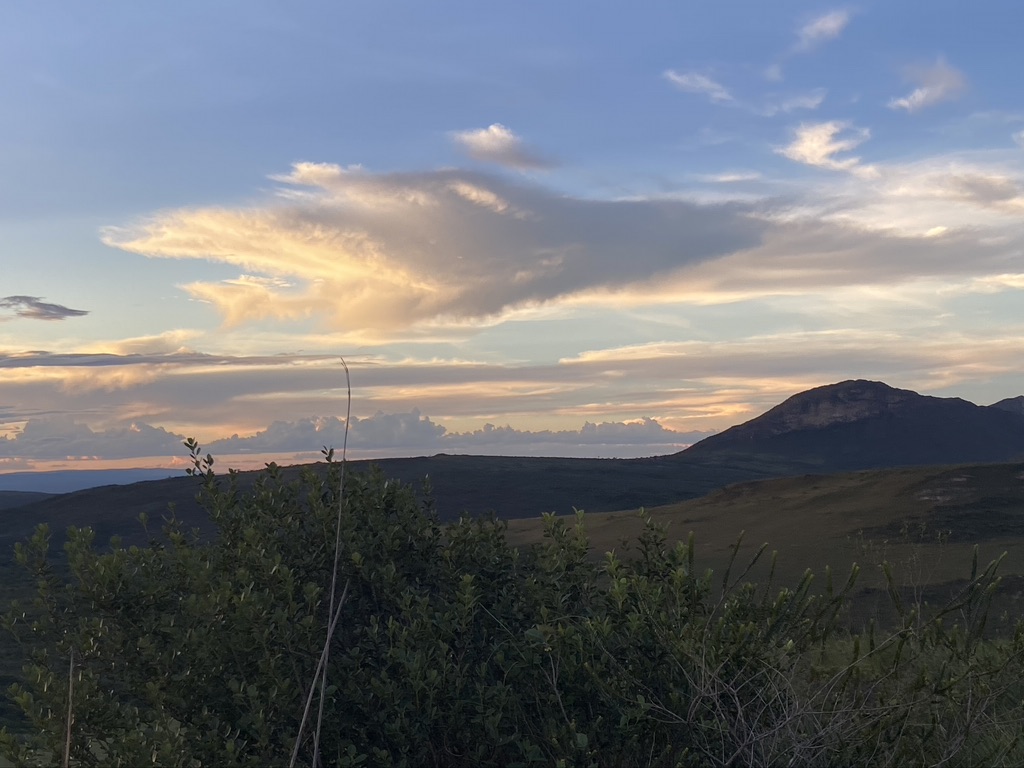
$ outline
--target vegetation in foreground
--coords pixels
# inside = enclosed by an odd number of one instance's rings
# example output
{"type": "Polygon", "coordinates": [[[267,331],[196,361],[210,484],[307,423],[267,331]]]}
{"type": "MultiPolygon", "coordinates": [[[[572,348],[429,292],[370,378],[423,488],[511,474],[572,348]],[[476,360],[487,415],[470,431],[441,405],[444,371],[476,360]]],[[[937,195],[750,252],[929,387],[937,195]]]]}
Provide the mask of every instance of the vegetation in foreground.
{"type": "MultiPolygon", "coordinates": [[[[408,489],[377,474],[349,479],[341,505],[340,619],[331,641],[321,737],[316,744],[308,728],[298,744],[298,764],[355,765],[999,765],[1024,763],[1024,629],[993,639],[984,632],[990,601],[998,585],[994,564],[979,571],[976,562],[965,587],[949,604],[930,611],[903,605],[891,572],[888,581],[899,619],[892,628],[849,632],[844,612],[858,572],[814,592],[810,573],[787,587],[750,583],[737,562],[719,574],[697,568],[693,540],[669,546],[662,528],[648,522],[628,560],[591,558],[583,519],[546,518],[544,540],[524,549],[509,546],[502,521],[476,519],[445,526],[408,489]]],[[[5,622],[31,662],[10,695],[25,714],[25,728],[2,731],[0,753],[17,765],[54,764],[65,749],[67,714],[71,710],[71,765],[263,766],[289,764],[327,629],[340,469],[288,483],[272,465],[249,493],[218,477],[195,452],[204,503],[221,534],[206,542],[173,521],[148,545],[95,550],[91,530],[70,530],[65,548],[71,579],[59,578],[47,554],[48,532],[44,527],[16,555],[39,581],[33,605],[11,605],[5,622]]]]}

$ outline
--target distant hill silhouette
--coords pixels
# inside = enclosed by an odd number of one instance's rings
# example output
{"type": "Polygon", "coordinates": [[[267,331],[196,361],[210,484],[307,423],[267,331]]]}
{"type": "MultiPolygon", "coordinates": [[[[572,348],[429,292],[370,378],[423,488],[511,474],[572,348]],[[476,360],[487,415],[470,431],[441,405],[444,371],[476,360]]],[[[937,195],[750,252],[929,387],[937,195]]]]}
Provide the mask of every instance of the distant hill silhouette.
{"type": "Polygon", "coordinates": [[[1024,398],[1011,398],[990,406],[980,406],[961,399],[925,396],[874,381],[850,380],[805,391],[793,396],[757,418],[701,441],[677,455],[682,459],[719,456],[775,457],[812,464],[824,472],[916,465],[1008,462],[1024,458],[1024,398]]]}
{"type": "Polygon", "coordinates": [[[182,475],[182,470],[164,469],[105,469],[103,470],[67,470],[30,472],[26,471],[0,474],[0,492],[12,491],[39,492],[50,494],[63,494],[98,486],[131,484],[149,480],[155,480],[182,475]]]}

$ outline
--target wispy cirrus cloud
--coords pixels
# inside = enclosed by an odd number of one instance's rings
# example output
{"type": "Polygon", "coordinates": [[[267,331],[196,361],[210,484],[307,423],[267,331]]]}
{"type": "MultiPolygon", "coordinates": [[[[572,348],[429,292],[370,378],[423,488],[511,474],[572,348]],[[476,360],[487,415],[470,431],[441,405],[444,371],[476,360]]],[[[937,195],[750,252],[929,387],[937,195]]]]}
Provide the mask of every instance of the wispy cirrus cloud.
{"type": "Polygon", "coordinates": [[[838,38],[850,21],[851,15],[849,11],[841,9],[831,11],[811,19],[799,27],[797,31],[798,41],[795,50],[802,51],[807,51],[825,42],[838,38]]]}
{"type": "Polygon", "coordinates": [[[734,97],[723,85],[703,74],[692,72],[680,72],[673,69],[663,71],[663,76],[671,85],[684,92],[706,95],[714,103],[730,103],[735,101],[734,97]]]}
{"type": "Polygon", "coordinates": [[[806,20],[796,28],[797,42],[786,52],[781,55],[780,60],[773,63],[762,70],[762,75],[768,82],[781,82],[784,78],[782,61],[792,56],[807,53],[832,40],[838,39],[851,20],[852,13],[846,9],[837,9],[819,15],[806,20]]]}
{"type": "Polygon", "coordinates": [[[967,80],[963,73],[946,63],[941,57],[933,65],[908,67],[905,73],[905,78],[917,87],[905,96],[890,100],[889,107],[895,110],[904,110],[911,113],[939,103],[957,98],[967,88],[967,80]]]}
{"type": "Polygon", "coordinates": [[[827,90],[823,88],[817,88],[810,91],[785,97],[772,101],[761,107],[753,109],[757,114],[768,117],[784,114],[788,114],[800,110],[812,111],[818,109],[824,101],[827,95],[827,90]]]}
{"type": "Polygon", "coordinates": [[[762,117],[772,117],[801,110],[815,110],[821,105],[827,94],[827,89],[817,88],[806,92],[783,96],[773,95],[759,104],[752,101],[737,99],[725,86],[703,74],[692,72],[680,72],[673,70],[668,70],[663,73],[664,79],[676,89],[689,93],[705,95],[715,104],[739,108],[762,117]]]}
{"type": "Polygon", "coordinates": [[[85,310],[74,309],[58,304],[44,302],[41,297],[22,295],[14,295],[0,298],[0,311],[7,310],[13,313],[5,317],[0,313],[0,320],[7,319],[14,317],[50,321],[57,321],[72,317],[84,316],[90,313],[85,310]]]}
{"type": "Polygon", "coordinates": [[[552,162],[527,148],[520,137],[507,127],[499,123],[494,123],[485,128],[455,132],[451,134],[453,140],[470,158],[483,162],[491,163],[519,170],[543,169],[553,166],[552,162]]]}

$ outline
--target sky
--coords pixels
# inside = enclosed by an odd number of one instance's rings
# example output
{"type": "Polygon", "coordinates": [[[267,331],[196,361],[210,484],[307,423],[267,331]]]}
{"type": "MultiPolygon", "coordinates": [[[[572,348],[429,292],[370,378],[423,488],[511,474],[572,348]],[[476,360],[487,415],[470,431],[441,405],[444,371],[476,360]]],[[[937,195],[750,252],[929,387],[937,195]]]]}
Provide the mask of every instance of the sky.
{"type": "Polygon", "coordinates": [[[350,457],[455,453],[629,457],[670,453],[759,413],[807,388],[858,377],[984,404],[1024,393],[1024,111],[1019,83],[1024,5],[1006,0],[970,5],[940,0],[833,5],[808,2],[389,2],[209,2],[77,4],[41,0],[0,7],[0,471],[184,465],[186,436],[235,467],[316,459],[322,446],[342,447],[347,400],[343,356],[351,373],[350,457]]]}

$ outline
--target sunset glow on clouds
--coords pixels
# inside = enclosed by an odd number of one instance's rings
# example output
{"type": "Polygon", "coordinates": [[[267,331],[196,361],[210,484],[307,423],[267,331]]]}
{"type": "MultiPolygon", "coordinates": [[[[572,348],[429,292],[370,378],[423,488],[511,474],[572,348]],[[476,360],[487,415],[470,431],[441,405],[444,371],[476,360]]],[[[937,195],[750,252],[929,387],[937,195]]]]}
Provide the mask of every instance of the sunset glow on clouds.
{"type": "Polygon", "coordinates": [[[515,10],[462,3],[447,16],[410,3],[387,15],[376,5],[232,3],[214,8],[185,2],[179,15],[156,26],[146,6],[120,6],[53,17],[46,2],[12,11],[0,54],[11,76],[0,92],[18,120],[0,126],[0,261],[0,470],[180,461],[184,436],[226,456],[313,460],[322,445],[340,445],[345,385],[339,354],[350,363],[354,398],[350,445],[356,456],[462,453],[635,456],[668,453],[759,413],[798,390],[855,377],[985,403],[1024,393],[1024,109],[1007,62],[1015,59],[1015,6],[968,11],[955,3],[822,6],[807,13],[736,1],[693,10],[666,2],[633,12],[595,5],[583,26],[572,8],[529,3],[515,10]],[[892,31],[914,27],[913,41],[892,31]]]}

